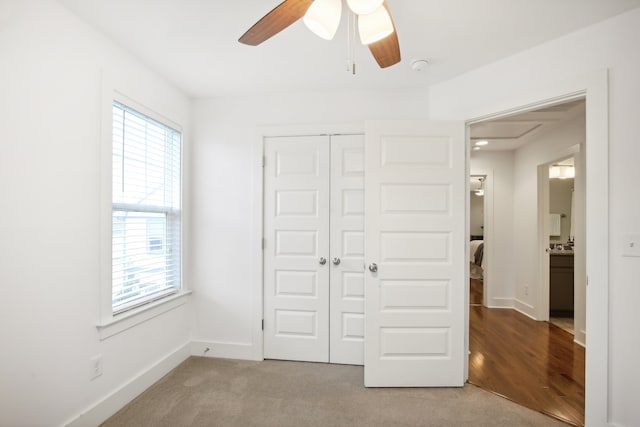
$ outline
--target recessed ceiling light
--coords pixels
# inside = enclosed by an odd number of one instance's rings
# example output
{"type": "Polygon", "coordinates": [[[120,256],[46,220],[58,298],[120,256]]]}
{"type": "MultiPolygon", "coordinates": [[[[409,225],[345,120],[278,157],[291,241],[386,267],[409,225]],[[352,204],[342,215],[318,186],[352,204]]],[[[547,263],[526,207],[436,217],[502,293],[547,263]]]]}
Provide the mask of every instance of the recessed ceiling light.
{"type": "Polygon", "coordinates": [[[473,147],[473,150],[480,150],[481,148],[477,146],[473,147]]]}
{"type": "Polygon", "coordinates": [[[486,140],[482,140],[475,142],[475,145],[478,146],[484,146],[488,144],[488,141],[486,140]]]}

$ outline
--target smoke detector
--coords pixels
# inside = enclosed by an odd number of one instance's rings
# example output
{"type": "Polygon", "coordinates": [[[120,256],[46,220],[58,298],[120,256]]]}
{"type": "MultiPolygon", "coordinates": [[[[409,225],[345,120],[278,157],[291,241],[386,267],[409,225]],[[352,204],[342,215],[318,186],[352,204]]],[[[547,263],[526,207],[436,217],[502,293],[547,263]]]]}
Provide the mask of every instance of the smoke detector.
{"type": "Polygon", "coordinates": [[[425,71],[429,64],[428,60],[422,59],[416,59],[411,62],[411,66],[412,70],[420,72],[421,71],[425,71]]]}

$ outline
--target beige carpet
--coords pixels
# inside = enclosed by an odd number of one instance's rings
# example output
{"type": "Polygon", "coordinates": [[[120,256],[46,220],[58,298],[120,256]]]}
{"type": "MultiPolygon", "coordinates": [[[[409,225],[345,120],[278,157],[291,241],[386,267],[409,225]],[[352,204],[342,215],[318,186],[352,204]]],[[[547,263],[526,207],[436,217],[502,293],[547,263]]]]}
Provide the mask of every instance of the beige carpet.
{"type": "Polygon", "coordinates": [[[278,361],[257,362],[193,357],[183,363],[102,425],[110,427],[121,426],[165,426],[169,427],[196,426],[322,426],[506,426],[510,427],[533,426],[567,426],[560,422],[470,385],[460,388],[424,389],[366,389],[363,385],[363,368],[354,366],[278,361]]]}

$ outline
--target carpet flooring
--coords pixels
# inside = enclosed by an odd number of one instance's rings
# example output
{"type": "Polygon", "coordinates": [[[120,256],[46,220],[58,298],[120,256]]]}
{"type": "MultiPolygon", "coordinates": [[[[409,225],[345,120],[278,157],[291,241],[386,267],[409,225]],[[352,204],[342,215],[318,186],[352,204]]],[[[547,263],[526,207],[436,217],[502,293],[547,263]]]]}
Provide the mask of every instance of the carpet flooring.
{"type": "Polygon", "coordinates": [[[368,389],[363,386],[363,368],[358,366],[279,361],[259,362],[195,357],[191,357],[147,390],[104,423],[104,427],[131,426],[175,427],[198,426],[263,426],[272,427],[299,426],[320,427],[343,426],[460,426],[489,427],[566,426],[561,422],[521,406],[471,385],[460,388],[390,388],[368,389]]]}

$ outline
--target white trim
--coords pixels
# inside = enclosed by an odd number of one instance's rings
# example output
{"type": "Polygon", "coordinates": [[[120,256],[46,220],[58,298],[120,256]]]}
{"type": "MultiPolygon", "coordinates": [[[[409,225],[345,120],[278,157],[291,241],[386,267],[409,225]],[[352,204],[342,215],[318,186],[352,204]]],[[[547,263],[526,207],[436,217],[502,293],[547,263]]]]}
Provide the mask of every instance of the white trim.
{"type": "Polygon", "coordinates": [[[252,343],[219,342],[213,341],[203,341],[195,340],[190,343],[190,352],[192,356],[208,357],[213,358],[222,358],[246,360],[256,360],[260,361],[264,359],[255,357],[256,352],[252,343]]]}
{"type": "Polygon", "coordinates": [[[586,348],[586,332],[584,329],[580,329],[582,330],[576,331],[574,329],[574,343],[586,348]]]}
{"type": "MultiPolygon", "coordinates": [[[[550,283],[549,279],[550,265],[550,261],[549,256],[546,251],[548,248],[550,224],[548,219],[550,190],[549,168],[552,164],[570,157],[574,157],[580,153],[580,144],[576,144],[565,148],[555,153],[543,163],[537,166],[537,196],[538,200],[537,209],[537,219],[538,223],[537,227],[537,247],[538,245],[537,257],[538,261],[537,266],[537,297],[538,301],[535,312],[537,320],[544,321],[549,321],[550,303],[550,283]]],[[[585,237],[580,235],[581,240],[585,237]]]]}
{"type": "MultiPolygon", "coordinates": [[[[154,109],[135,100],[124,93],[136,93],[136,89],[127,85],[121,75],[108,70],[102,70],[101,107],[100,187],[99,206],[100,219],[99,300],[99,316],[96,327],[99,331],[100,340],[103,340],[179,306],[187,302],[185,297],[191,294],[184,282],[185,238],[184,234],[186,217],[184,208],[185,203],[185,138],[183,128],[179,123],[154,109]],[[155,301],[151,301],[135,309],[114,315],[112,304],[112,153],[113,101],[119,102],[181,133],[181,163],[180,250],[180,287],[178,292],[155,301]]],[[[140,94],[136,99],[146,98],[140,94]]]]}
{"type": "MultiPolygon", "coordinates": [[[[469,381],[469,359],[471,354],[470,349],[470,335],[466,333],[470,320],[470,297],[471,293],[470,280],[471,261],[470,252],[470,192],[470,168],[471,146],[471,133],[470,126],[464,125],[465,136],[464,140],[465,146],[465,157],[464,162],[465,178],[464,189],[465,193],[464,202],[464,217],[465,221],[464,226],[464,234],[465,238],[464,247],[464,274],[463,279],[464,283],[463,326],[465,330],[463,332],[463,360],[463,380],[465,383],[469,381]]],[[[483,197],[483,207],[485,201],[483,197]]]]}
{"type": "MultiPolygon", "coordinates": [[[[502,102],[495,105],[503,105],[503,108],[494,109],[483,106],[477,108],[474,113],[470,113],[472,118],[467,121],[468,126],[491,120],[508,117],[572,101],[584,98],[586,90],[579,85],[570,90],[568,88],[566,92],[558,92],[552,95],[550,90],[541,90],[527,95],[528,100],[523,100],[524,104],[508,107],[509,102],[502,102]],[[549,92],[549,97],[545,98],[545,92],[549,92]]],[[[512,99],[512,102],[517,103],[518,101],[512,99]]]]}
{"type": "Polygon", "coordinates": [[[151,365],[146,369],[135,376],[115,390],[91,405],[81,413],[71,420],[62,425],[71,427],[76,427],[95,426],[99,425],[105,421],[172,370],[183,362],[190,356],[189,349],[189,343],[187,342],[171,352],[161,359],[151,365]]]}
{"type": "Polygon", "coordinates": [[[537,320],[534,314],[535,310],[533,306],[516,298],[512,301],[514,301],[514,305],[513,309],[533,320],[537,320]]]}
{"type": "Polygon", "coordinates": [[[364,134],[364,122],[299,125],[262,126],[256,127],[253,149],[253,186],[252,206],[253,218],[252,242],[253,294],[252,347],[251,357],[246,358],[253,360],[263,360],[264,356],[263,346],[264,340],[262,325],[264,307],[263,282],[263,261],[262,246],[263,232],[264,180],[263,171],[264,139],[268,137],[283,136],[353,134],[364,134]]]}
{"type": "Polygon", "coordinates": [[[252,359],[263,360],[263,332],[262,328],[263,316],[263,222],[263,202],[264,198],[263,189],[263,179],[264,133],[258,129],[253,149],[253,195],[252,199],[253,203],[252,209],[253,215],[253,228],[252,233],[253,243],[252,247],[253,261],[251,264],[253,269],[253,301],[252,342],[254,351],[252,359]]]}
{"type": "Polygon", "coordinates": [[[462,106],[459,112],[441,117],[431,117],[440,120],[463,119],[472,124],[500,116],[510,115],[586,96],[586,168],[588,172],[586,190],[587,277],[590,284],[587,288],[587,326],[590,344],[586,349],[586,384],[585,419],[586,425],[606,425],[609,421],[610,395],[609,356],[609,161],[609,140],[608,69],[603,69],[575,76],[571,79],[540,87],[530,83],[528,91],[501,100],[462,106]]]}
{"type": "Polygon", "coordinates": [[[264,305],[263,302],[263,275],[262,243],[263,237],[263,209],[264,203],[263,184],[264,176],[263,171],[264,141],[265,135],[258,129],[253,148],[253,197],[250,199],[254,202],[251,210],[253,213],[253,232],[251,233],[253,240],[252,245],[253,261],[251,264],[253,271],[253,311],[253,318],[251,332],[251,339],[254,351],[252,359],[261,360],[264,358],[264,341],[262,328],[263,310],[264,305]]]}
{"type": "Polygon", "coordinates": [[[96,326],[98,330],[100,340],[103,340],[155,317],[178,307],[186,303],[187,297],[193,292],[188,290],[177,292],[157,300],[145,304],[141,306],[114,316],[109,320],[96,326]]]}
{"type": "Polygon", "coordinates": [[[182,138],[183,129],[181,125],[158,112],[133,99],[114,87],[112,91],[111,107],[114,101],[119,103],[133,110],[136,112],[148,117],[163,125],[168,127],[180,133],[182,138]]]}
{"type": "Polygon", "coordinates": [[[597,76],[593,75],[587,84],[586,139],[586,169],[589,173],[586,177],[586,253],[587,283],[592,285],[587,286],[586,325],[591,345],[586,348],[586,404],[585,425],[608,423],[610,415],[611,386],[609,372],[609,237],[610,233],[609,224],[609,137],[608,72],[605,70],[597,76]]]}
{"type": "Polygon", "coordinates": [[[102,79],[101,120],[100,165],[100,173],[101,177],[99,203],[100,219],[100,238],[99,242],[100,252],[99,263],[100,267],[99,318],[98,324],[105,324],[113,319],[112,310],[112,195],[112,143],[113,121],[114,78],[111,73],[103,72],[102,79]]]}
{"type": "Polygon", "coordinates": [[[349,122],[347,123],[309,124],[295,125],[266,125],[257,127],[257,135],[259,139],[258,143],[262,144],[262,139],[266,137],[291,136],[303,136],[326,135],[349,134],[364,134],[364,122],[349,122]]]}
{"type": "Polygon", "coordinates": [[[500,297],[494,297],[490,299],[490,305],[486,306],[489,308],[514,309],[515,305],[514,298],[500,297]]]}
{"type": "Polygon", "coordinates": [[[536,256],[537,261],[536,266],[536,276],[534,291],[537,295],[536,309],[534,309],[536,320],[545,321],[549,321],[550,271],[550,257],[547,252],[549,239],[550,225],[549,215],[550,209],[550,196],[549,163],[537,165],[536,176],[537,204],[537,238],[535,243],[537,247],[536,256]]]}

